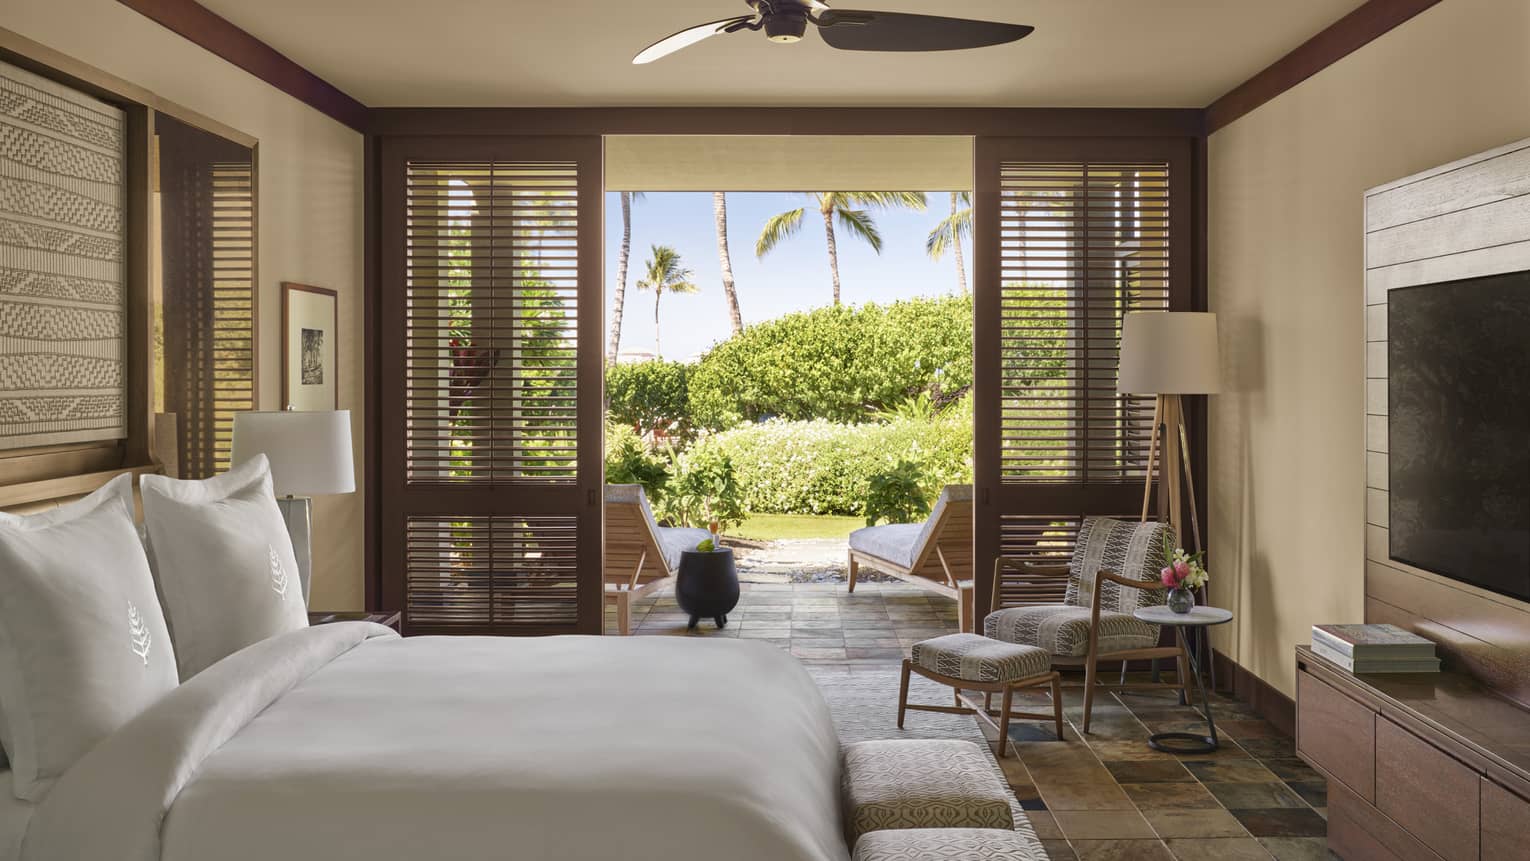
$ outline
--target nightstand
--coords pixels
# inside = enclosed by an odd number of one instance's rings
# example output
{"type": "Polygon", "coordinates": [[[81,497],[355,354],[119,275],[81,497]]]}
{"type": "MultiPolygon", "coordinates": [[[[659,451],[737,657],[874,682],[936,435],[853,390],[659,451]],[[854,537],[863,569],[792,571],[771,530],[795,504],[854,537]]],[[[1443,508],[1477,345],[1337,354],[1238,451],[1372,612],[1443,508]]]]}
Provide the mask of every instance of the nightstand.
{"type": "Polygon", "coordinates": [[[397,611],[382,611],[378,612],[356,611],[309,611],[308,618],[310,625],[318,625],[336,622],[351,621],[365,621],[383,625],[401,633],[401,613],[397,611]]]}

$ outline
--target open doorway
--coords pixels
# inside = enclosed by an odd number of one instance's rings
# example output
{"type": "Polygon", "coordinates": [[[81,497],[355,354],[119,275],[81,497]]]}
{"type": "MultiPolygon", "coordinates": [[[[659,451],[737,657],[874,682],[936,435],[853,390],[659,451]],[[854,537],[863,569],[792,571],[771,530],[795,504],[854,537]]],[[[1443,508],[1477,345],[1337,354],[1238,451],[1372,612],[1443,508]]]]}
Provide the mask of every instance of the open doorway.
{"type": "Polygon", "coordinates": [[[971,226],[972,140],[965,138],[645,137],[606,141],[606,570],[610,631],[736,636],[770,640],[808,660],[896,659],[914,641],[958,629],[960,583],[970,590],[973,333],[971,226]],[[734,557],[743,594],[730,626],[698,625],[677,602],[672,579],[680,551],[710,539],[713,526],[734,557]],[[860,535],[876,552],[851,554],[850,535],[870,524],[898,526],[860,535]]]}

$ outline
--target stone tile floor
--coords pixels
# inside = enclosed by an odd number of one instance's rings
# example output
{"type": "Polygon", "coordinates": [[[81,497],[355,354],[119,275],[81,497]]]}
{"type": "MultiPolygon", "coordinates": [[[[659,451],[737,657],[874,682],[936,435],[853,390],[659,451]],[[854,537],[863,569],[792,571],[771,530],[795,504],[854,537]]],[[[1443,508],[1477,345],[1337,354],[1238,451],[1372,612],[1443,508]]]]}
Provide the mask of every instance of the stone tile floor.
{"type": "MultiPolygon", "coordinates": [[[[1223,746],[1213,754],[1180,756],[1153,751],[1145,742],[1151,732],[1202,729],[1198,715],[1167,690],[1110,694],[1097,698],[1089,736],[1082,735],[1082,691],[1065,691],[1066,739],[1058,741],[1049,726],[1024,721],[1010,729],[1017,750],[999,761],[1018,799],[1027,810],[1052,859],[1156,859],[1188,861],[1203,859],[1326,859],[1326,784],[1295,756],[1294,743],[1242,703],[1217,695],[1212,704],[1223,746]]],[[[883,671],[899,663],[914,642],[957,630],[955,603],[904,583],[865,583],[849,595],[843,583],[745,583],[740,603],[721,632],[707,619],[694,631],[668,591],[635,603],[632,628],[637,634],[765,639],[812,665],[883,671]]],[[[1046,709],[1044,698],[1026,698],[1016,709],[1046,709]]]]}
{"type": "MultiPolygon", "coordinates": [[[[738,607],[728,616],[728,627],[718,631],[710,619],[704,619],[695,631],[687,631],[688,616],[681,611],[669,589],[633,603],[631,625],[636,635],[722,636],[764,640],[786,649],[802,660],[818,663],[875,662],[880,665],[901,660],[914,642],[957,631],[956,603],[912,585],[899,583],[858,583],[855,593],[847,593],[844,583],[745,583],[738,607]]],[[[614,619],[608,619],[608,630],[614,630],[614,619]]]]}

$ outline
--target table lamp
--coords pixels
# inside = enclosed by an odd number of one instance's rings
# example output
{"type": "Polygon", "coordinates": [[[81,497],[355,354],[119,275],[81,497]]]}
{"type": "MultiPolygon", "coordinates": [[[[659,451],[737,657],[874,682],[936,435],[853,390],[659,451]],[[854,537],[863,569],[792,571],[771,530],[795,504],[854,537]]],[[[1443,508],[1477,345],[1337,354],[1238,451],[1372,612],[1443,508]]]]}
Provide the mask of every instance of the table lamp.
{"type": "Polygon", "coordinates": [[[309,598],[312,560],[311,535],[311,496],[353,493],[355,486],[349,410],[334,411],[262,411],[237,413],[234,418],[232,449],[232,462],[237,464],[263,452],[269,459],[274,491],[291,536],[300,576],[305,604],[309,598]]]}
{"type": "Polygon", "coordinates": [[[1196,551],[1202,548],[1181,396],[1217,394],[1220,390],[1219,356],[1216,315],[1208,312],[1131,312],[1123,319],[1117,392],[1121,394],[1153,394],[1156,400],[1144,492],[1142,519],[1148,518],[1155,464],[1159,465],[1160,487],[1167,497],[1170,523],[1182,541],[1181,475],[1189,490],[1192,532],[1196,551]]]}

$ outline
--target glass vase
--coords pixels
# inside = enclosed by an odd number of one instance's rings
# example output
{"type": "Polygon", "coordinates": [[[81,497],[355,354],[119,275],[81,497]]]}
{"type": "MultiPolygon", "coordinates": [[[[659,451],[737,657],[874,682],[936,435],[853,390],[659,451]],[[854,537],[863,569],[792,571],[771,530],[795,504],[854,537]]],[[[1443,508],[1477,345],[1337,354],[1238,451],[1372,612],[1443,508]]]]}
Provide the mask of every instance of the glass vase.
{"type": "Polygon", "coordinates": [[[1178,587],[1170,590],[1167,600],[1167,604],[1170,610],[1177,614],[1187,614],[1195,607],[1195,599],[1192,591],[1183,587],[1178,587]]]}

